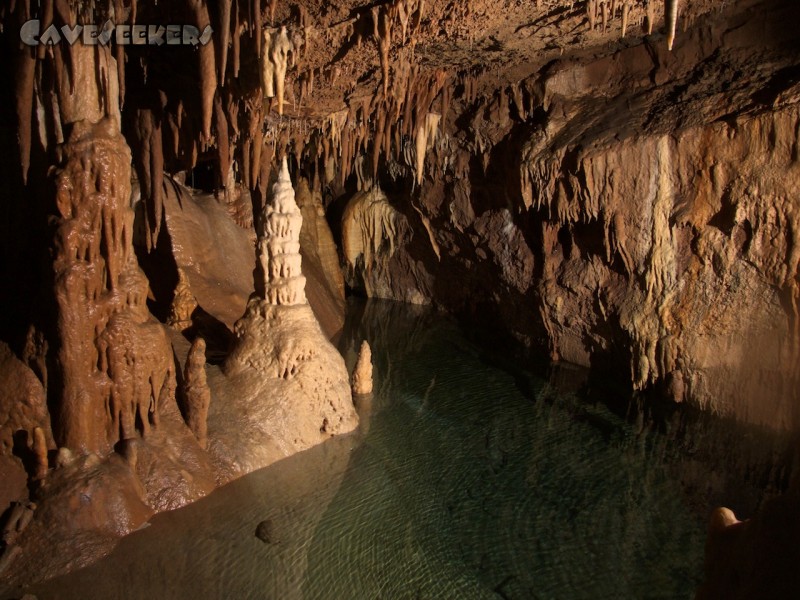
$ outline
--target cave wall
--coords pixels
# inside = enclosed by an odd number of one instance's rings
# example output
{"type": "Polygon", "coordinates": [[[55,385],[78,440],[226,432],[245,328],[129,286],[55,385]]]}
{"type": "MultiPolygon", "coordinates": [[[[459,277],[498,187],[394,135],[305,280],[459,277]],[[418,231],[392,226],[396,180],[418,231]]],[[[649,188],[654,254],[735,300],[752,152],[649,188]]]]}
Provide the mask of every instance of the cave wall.
{"type": "MultiPolygon", "coordinates": [[[[407,227],[392,237],[363,217],[360,226],[373,230],[373,256],[349,282],[371,296],[440,304],[469,318],[489,320],[528,346],[546,351],[552,358],[605,369],[630,383],[630,389],[659,395],[770,427],[793,428],[798,419],[798,244],[798,99],[797,40],[781,23],[798,12],[795,6],[776,5],[723,22],[702,23],[685,32],[672,53],[649,41],[586,61],[558,60],[522,82],[457,106],[462,110],[435,139],[423,184],[395,185],[389,204],[407,227]]],[[[353,198],[345,211],[342,228],[345,255],[350,216],[364,200],[353,198]]]]}

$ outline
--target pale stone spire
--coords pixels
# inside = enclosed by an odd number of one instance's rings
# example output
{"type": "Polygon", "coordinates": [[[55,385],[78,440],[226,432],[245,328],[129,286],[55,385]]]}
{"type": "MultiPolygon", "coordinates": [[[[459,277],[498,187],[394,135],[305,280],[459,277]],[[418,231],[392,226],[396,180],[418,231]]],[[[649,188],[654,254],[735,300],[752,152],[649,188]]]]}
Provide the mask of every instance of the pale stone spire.
{"type": "Polygon", "coordinates": [[[263,289],[257,290],[262,297],[272,305],[297,305],[306,303],[304,288],[306,279],[302,274],[299,237],[302,224],[302,215],[295,201],[295,193],[291,183],[286,156],[284,156],[278,178],[272,189],[272,197],[265,206],[262,218],[262,229],[258,244],[259,254],[259,263],[263,276],[263,289]]]}

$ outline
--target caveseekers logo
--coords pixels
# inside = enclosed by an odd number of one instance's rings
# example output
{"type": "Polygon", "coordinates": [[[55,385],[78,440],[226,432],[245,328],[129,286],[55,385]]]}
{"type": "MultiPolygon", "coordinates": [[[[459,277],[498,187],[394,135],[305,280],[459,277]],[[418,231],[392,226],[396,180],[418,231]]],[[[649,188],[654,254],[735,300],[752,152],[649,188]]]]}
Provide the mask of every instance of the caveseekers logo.
{"type": "Polygon", "coordinates": [[[41,32],[40,20],[31,20],[24,23],[20,31],[20,40],[28,46],[55,45],[64,41],[70,45],[75,44],[80,39],[84,45],[108,45],[112,40],[121,45],[203,45],[209,44],[213,31],[210,25],[202,31],[191,25],[146,25],[142,24],[128,25],[116,25],[110,19],[101,26],[90,24],[70,26],[66,25],[59,28],[51,25],[41,32]]]}

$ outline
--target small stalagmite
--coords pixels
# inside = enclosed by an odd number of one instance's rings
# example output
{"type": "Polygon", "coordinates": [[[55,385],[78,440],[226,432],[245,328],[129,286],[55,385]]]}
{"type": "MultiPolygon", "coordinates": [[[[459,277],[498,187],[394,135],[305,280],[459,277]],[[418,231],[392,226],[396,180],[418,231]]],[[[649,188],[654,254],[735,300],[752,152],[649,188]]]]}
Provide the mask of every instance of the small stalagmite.
{"type": "Polygon", "coordinates": [[[46,478],[48,470],[48,451],[45,433],[41,427],[35,427],[33,433],[33,451],[36,459],[35,470],[35,480],[42,480],[46,478]]]}
{"type": "Polygon", "coordinates": [[[186,418],[187,424],[203,449],[207,448],[207,421],[211,395],[207,382],[205,369],[206,357],[206,344],[202,337],[197,337],[190,348],[184,370],[184,392],[186,404],[186,418]]]}
{"type": "Polygon", "coordinates": [[[178,281],[175,288],[173,299],[170,309],[170,314],[167,323],[171,328],[180,331],[184,331],[192,326],[192,315],[198,304],[196,298],[192,292],[186,275],[183,269],[178,267],[178,281]]]}
{"type": "Polygon", "coordinates": [[[352,379],[352,390],[354,395],[361,395],[370,394],[373,389],[373,367],[371,357],[371,350],[368,343],[365,339],[361,345],[358,356],[352,379]]]}

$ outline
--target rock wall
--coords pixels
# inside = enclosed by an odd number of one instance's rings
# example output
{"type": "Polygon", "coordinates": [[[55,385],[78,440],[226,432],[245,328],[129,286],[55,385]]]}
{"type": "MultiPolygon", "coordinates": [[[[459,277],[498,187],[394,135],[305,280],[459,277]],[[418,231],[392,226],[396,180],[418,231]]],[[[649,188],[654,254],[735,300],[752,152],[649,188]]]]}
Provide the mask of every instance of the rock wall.
{"type": "MultiPolygon", "coordinates": [[[[553,358],[598,368],[629,383],[631,391],[654,393],[769,427],[794,428],[800,417],[798,350],[799,251],[796,244],[800,95],[791,56],[798,46],[779,22],[797,12],[797,7],[775,6],[732,23],[697,24],[682,35],[673,52],[646,42],[586,61],[554,61],[535,76],[478,101],[434,140],[433,163],[419,189],[417,180],[392,196],[401,218],[412,224],[412,234],[385,247],[380,270],[362,264],[349,282],[370,296],[437,303],[470,318],[490,320],[524,344],[546,351],[553,358]],[[770,63],[777,70],[759,73],[757,65],[770,63]],[[745,84],[735,73],[757,73],[745,84]]],[[[357,193],[346,208],[342,223],[343,248],[349,263],[348,248],[381,248],[386,237],[381,228],[363,226],[365,242],[353,235],[355,207],[364,202],[357,193]]]]}

